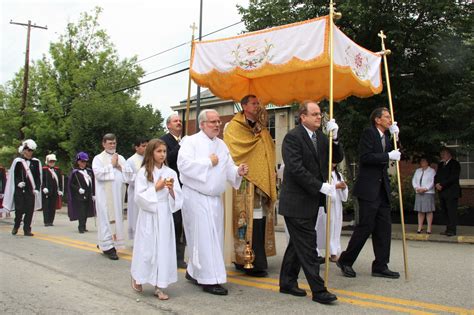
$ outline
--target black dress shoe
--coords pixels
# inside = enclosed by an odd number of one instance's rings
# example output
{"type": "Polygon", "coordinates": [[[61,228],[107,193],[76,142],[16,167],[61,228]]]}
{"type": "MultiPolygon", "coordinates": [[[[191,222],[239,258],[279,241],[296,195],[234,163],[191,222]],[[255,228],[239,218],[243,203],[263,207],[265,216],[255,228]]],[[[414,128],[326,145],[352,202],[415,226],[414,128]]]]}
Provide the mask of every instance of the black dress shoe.
{"type": "Polygon", "coordinates": [[[455,236],[456,234],[455,232],[449,231],[445,231],[440,233],[442,235],[444,235],[449,237],[451,236],[455,236]]]}
{"type": "Polygon", "coordinates": [[[244,265],[234,263],[235,269],[241,271],[245,271],[244,265]]]}
{"type": "Polygon", "coordinates": [[[327,291],[323,292],[321,292],[319,293],[313,294],[312,300],[319,303],[324,304],[329,304],[337,300],[337,296],[327,291]]]}
{"type": "Polygon", "coordinates": [[[11,235],[16,235],[18,232],[18,228],[13,228],[11,233],[13,234],[11,235]]]}
{"type": "Polygon", "coordinates": [[[319,264],[323,264],[325,263],[325,259],[324,257],[318,256],[316,260],[317,263],[319,264]]]}
{"type": "Polygon", "coordinates": [[[228,290],[218,284],[214,284],[216,285],[203,285],[203,291],[211,294],[218,295],[226,295],[228,294],[228,290]]]}
{"type": "Polygon", "coordinates": [[[336,264],[341,270],[344,276],[347,277],[354,278],[356,277],[356,273],[351,266],[345,265],[344,265],[338,261],[337,260],[336,264]]]}
{"type": "Polygon", "coordinates": [[[110,249],[102,252],[110,259],[113,260],[118,260],[119,258],[116,252],[116,249],[115,248],[112,248],[110,249]]]}
{"type": "Polygon", "coordinates": [[[286,288],[280,287],[279,291],[281,292],[279,293],[289,294],[300,297],[303,297],[307,295],[307,293],[305,290],[301,289],[297,286],[296,286],[292,288],[286,288]]]}
{"type": "Polygon", "coordinates": [[[252,277],[264,277],[268,276],[268,272],[264,270],[247,269],[246,271],[245,269],[245,274],[252,277]]]}
{"type": "Polygon", "coordinates": [[[388,269],[386,269],[382,271],[372,271],[372,276],[376,277],[380,277],[394,279],[398,279],[400,276],[401,275],[397,272],[392,271],[387,268],[388,269]]]}
{"type": "Polygon", "coordinates": [[[188,272],[186,270],[185,278],[192,283],[196,285],[199,285],[198,281],[191,276],[190,276],[188,272]]]}
{"type": "Polygon", "coordinates": [[[28,232],[24,232],[24,236],[34,236],[34,234],[29,231],[28,232]]]}
{"type": "Polygon", "coordinates": [[[79,233],[82,234],[84,233],[84,230],[79,230],[79,233]]]}
{"type": "Polygon", "coordinates": [[[90,232],[86,229],[84,229],[84,232],[90,232]]]}
{"type": "Polygon", "coordinates": [[[177,263],[177,267],[182,269],[186,269],[187,267],[187,263],[183,260],[178,260],[177,263]]]}

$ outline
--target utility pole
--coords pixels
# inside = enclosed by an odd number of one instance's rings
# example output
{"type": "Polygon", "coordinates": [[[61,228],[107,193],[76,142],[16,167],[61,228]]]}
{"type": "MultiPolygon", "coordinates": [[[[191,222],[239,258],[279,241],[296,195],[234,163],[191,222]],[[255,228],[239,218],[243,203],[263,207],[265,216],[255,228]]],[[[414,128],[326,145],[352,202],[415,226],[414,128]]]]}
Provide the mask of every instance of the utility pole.
{"type": "Polygon", "coordinates": [[[35,24],[32,25],[30,20],[28,20],[28,24],[15,22],[14,23],[11,19],[10,24],[13,24],[23,26],[27,26],[27,33],[26,52],[25,57],[24,78],[23,87],[22,102],[20,110],[21,122],[19,133],[19,140],[24,140],[25,136],[24,133],[24,129],[26,125],[25,120],[25,114],[27,98],[28,85],[29,65],[29,57],[30,35],[31,27],[36,28],[47,29],[47,26],[38,26],[35,24]]]}

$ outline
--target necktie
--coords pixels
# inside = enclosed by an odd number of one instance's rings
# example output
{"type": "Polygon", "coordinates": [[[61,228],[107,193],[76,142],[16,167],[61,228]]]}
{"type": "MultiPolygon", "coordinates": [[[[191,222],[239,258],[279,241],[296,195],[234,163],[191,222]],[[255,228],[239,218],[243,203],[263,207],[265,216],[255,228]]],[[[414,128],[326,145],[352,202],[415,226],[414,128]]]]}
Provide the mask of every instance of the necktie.
{"type": "Polygon", "coordinates": [[[420,188],[422,185],[422,181],[424,173],[424,170],[422,170],[422,174],[421,175],[419,185],[420,183],[420,188]]]}
{"type": "Polygon", "coordinates": [[[311,139],[313,143],[313,145],[315,149],[317,155],[318,155],[317,140],[316,134],[314,131],[311,137],[311,139]]]}
{"type": "Polygon", "coordinates": [[[381,137],[381,141],[383,149],[384,153],[386,149],[386,142],[385,135],[382,135],[381,137]]]}

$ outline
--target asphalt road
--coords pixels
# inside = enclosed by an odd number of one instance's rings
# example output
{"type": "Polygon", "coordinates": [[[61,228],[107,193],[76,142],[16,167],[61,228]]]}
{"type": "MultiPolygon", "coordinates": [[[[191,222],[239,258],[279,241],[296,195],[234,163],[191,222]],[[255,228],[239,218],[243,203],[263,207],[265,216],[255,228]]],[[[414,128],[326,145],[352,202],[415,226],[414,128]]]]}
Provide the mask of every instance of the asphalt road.
{"type": "MultiPolygon", "coordinates": [[[[373,257],[371,244],[367,243],[354,267],[358,274],[356,279],[344,278],[334,263],[330,264],[329,288],[340,298],[335,305],[325,306],[311,301],[310,297],[300,298],[278,293],[278,277],[280,265],[286,244],[285,233],[277,233],[278,256],[269,258],[269,278],[257,279],[243,276],[228,265],[228,283],[229,295],[224,297],[207,294],[184,279],[184,270],[180,270],[178,282],[167,289],[171,300],[161,302],[153,296],[153,288],[145,285],[143,294],[135,293],[130,286],[131,242],[126,250],[119,252],[120,261],[110,261],[96,250],[96,230],[93,219],[88,222],[89,233],[77,234],[77,222],[69,222],[66,214],[58,213],[53,227],[42,227],[42,215],[39,211],[35,216],[33,228],[34,237],[24,237],[21,228],[17,236],[11,236],[12,218],[0,219],[0,313],[5,314],[99,314],[109,313],[132,314],[170,313],[183,314],[392,314],[400,313],[435,314],[453,313],[462,314],[474,314],[474,245],[466,244],[408,241],[409,281],[404,280],[403,269],[402,242],[397,240],[392,241],[391,269],[402,272],[402,279],[392,280],[371,277],[370,268],[373,257]]],[[[299,286],[309,290],[302,271],[299,286]]],[[[342,237],[343,247],[348,243],[348,237],[342,237]]]]}

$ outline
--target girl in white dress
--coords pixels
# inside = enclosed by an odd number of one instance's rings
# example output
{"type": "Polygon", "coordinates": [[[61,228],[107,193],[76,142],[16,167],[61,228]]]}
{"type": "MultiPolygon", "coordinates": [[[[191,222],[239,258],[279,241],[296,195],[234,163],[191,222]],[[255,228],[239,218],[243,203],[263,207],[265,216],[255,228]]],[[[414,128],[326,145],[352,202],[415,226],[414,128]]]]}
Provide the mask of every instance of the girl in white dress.
{"type": "Polygon", "coordinates": [[[153,139],[147,145],[142,166],[137,174],[135,182],[135,201],[139,211],[138,215],[131,268],[132,288],[139,293],[143,291],[142,285],[148,283],[155,287],[154,295],[161,300],[168,300],[168,295],[161,290],[177,280],[175,234],[172,214],[182,208],[182,194],[176,172],[165,165],[166,155],[166,145],[161,139],[153,139]]]}

